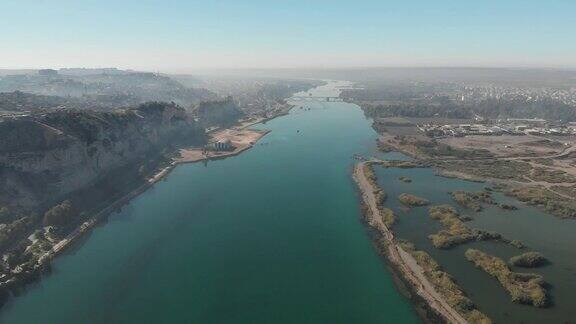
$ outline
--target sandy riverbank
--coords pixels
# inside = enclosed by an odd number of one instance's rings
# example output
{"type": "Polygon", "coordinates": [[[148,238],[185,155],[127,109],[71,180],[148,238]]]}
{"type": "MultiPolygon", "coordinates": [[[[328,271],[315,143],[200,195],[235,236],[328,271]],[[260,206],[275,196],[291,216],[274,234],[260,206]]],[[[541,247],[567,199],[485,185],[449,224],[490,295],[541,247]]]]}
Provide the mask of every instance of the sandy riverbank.
{"type": "Polygon", "coordinates": [[[252,147],[255,143],[270,131],[264,130],[255,130],[242,128],[240,129],[233,128],[229,129],[224,129],[213,133],[209,142],[228,141],[234,146],[234,150],[230,151],[205,151],[201,148],[195,148],[181,149],[179,152],[181,156],[175,159],[175,163],[191,163],[206,160],[223,158],[240,154],[242,152],[252,147]]]}
{"type": "Polygon", "coordinates": [[[374,193],[376,189],[368,179],[364,171],[364,167],[368,162],[359,162],[354,169],[353,177],[361,193],[363,201],[367,208],[365,216],[368,223],[371,227],[378,231],[386,243],[387,249],[385,253],[389,261],[398,271],[402,276],[404,280],[410,284],[415,292],[426,302],[429,307],[437,313],[445,320],[450,323],[468,323],[436,290],[433,285],[426,277],[423,270],[412,256],[401,248],[395,240],[393,232],[385,225],[380,215],[380,211],[377,204],[377,199],[374,193]]]}

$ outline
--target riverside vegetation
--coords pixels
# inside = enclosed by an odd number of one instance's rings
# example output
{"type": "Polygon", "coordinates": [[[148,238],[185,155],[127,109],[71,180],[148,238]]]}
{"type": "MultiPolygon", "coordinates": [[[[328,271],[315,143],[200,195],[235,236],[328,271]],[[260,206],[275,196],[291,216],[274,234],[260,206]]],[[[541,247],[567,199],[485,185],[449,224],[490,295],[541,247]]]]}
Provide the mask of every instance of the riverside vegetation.
{"type": "Polygon", "coordinates": [[[480,268],[498,280],[503,287],[507,290],[511,297],[513,302],[532,305],[536,307],[545,307],[549,306],[548,294],[545,288],[545,282],[542,276],[537,274],[512,272],[505,262],[499,258],[490,255],[475,249],[468,249],[465,254],[466,257],[469,261],[474,263],[476,267],[480,268]]]}
{"type": "Polygon", "coordinates": [[[525,187],[519,187],[510,189],[505,191],[506,194],[526,203],[540,208],[551,214],[561,218],[576,218],[576,201],[564,199],[561,196],[541,186],[527,186],[525,187]]]}
{"type": "Polygon", "coordinates": [[[443,161],[435,161],[434,165],[443,170],[448,170],[478,177],[482,179],[487,178],[491,178],[505,180],[513,180],[521,182],[528,182],[525,175],[529,173],[531,169],[530,163],[514,160],[461,160],[455,161],[445,160],[443,161]]]}
{"type": "MultiPolygon", "coordinates": [[[[396,241],[392,235],[387,235],[388,240],[382,238],[377,241],[383,252],[390,257],[393,263],[399,262],[404,263],[398,254],[398,250],[403,251],[413,256],[415,261],[422,269],[425,280],[429,281],[436,291],[442,296],[441,303],[453,309],[447,313],[441,310],[439,314],[448,318],[456,318],[458,322],[466,320],[472,323],[491,323],[490,319],[485,315],[476,309],[474,304],[457,285],[451,277],[451,276],[441,270],[438,264],[426,253],[421,251],[417,251],[412,244],[406,241],[396,241]],[[453,314],[457,313],[456,317],[446,314],[453,314]],[[389,255],[396,255],[394,258],[389,255]]],[[[392,210],[384,207],[384,202],[386,195],[377,183],[377,178],[372,167],[372,162],[366,162],[361,165],[364,175],[370,184],[372,191],[376,200],[376,207],[381,217],[383,222],[387,228],[381,230],[388,232],[396,219],[392,210]]],[[[428,294],[426,305],[434,310],[438,310],[431,300],[428,294]]],[[[414,274],[411,275],[405,272],[401,272],[406,280],[413,282],[414,274]]],[[[414,287],[420,291],[422,283],[417,279],[414,287]]],[[[369,207],[363,203],[364,213],[368,215],[372,212],[365,210],[369,207]]],[[[402,271],[417,271],[408,265],[408,269],[402,271]]],[[[432,315],[428,314],[429,318],[436,318],[437,315],[432,315]]]]}
{"type": "Polygon", "coordinates": [[[510,258],[509,264],[520,267],[531,268],[538,267],[545,264],[547,260],[541,253],[537,252],[527,252],[520,255],[516,256],[510,258]]]}
{"type": "Polygon", "coordinates": [[[441,249],[445,249],[472,241],[499,241],[512,244],[512,241],[503,238],[501,234],[495,232],[491,232],[475,229],[469,229],[460,218],[459,214],[452,206],[446,205],[431,206],[429,212],[430,218],[437,220],[443,225],[444,229],[440,230],[438,233],[429,235],[429,239],[431,240],[434,247],[441,249]]]}
{"type": "Polygon", "coordinates": [[[430,204],[430,200],[425,199],[411,194],[405,193],[403,193],[398,196],[398,200],[403,204],[407,206],[416,207],[426,206],[426,205],[430,204]]]}
{"type": "MultiPolygon", "coordinates": [[[[416,249],[412,243],[404,240],[399,240],[398,245],[406,252],[413,256],[417,263],[423,270],[425,276],[447,303],[470,323],[488,324],[492,323],[489,317],[480,311],[474,303],[458,285],[452,277],[442,269],[438,263],[427,253],[416,249]]],[[[377,199],[377,206],[380,211],[383,221],[388,228],[392,226],[396,220],[394,213],[390,208],[383,207],[386,199],[386,194],[377,183],[377,178],[372,165],[375,164],[391,167],[393,165],[400,165],[404,168],[418,167],[418,164],[408,163],[401,163],[401,161],[380,161],[365,163],[363,166],[366,177],[374,189],[373,193],[377,199]]],[[[430,203],[428,200],[409,194],[404,193],[399,196],[399,200],[404,204],[414,206],[422,206],[430,203]]]]}
{"type": "Polygon", "coordinates": [[[469,209],[473,210],[477,212],[481,211],[483,208],[480,203],[484,203],[493,205],[496,204],[492,198],[489,192],[482,191],[475,193],[464,191],[458,190],[460,191],[455,191],[451,193],[452,199],[462,206],[469,209]]]}
{"type": "Polygon", "coordinates": [[[508,204],[498,204],[493,198],[490,190],[486,187],[484,191],[472,192],[464,191],[460,190],[451,192],[452,199],[460,205],[465,208],[470,209],[476,212],[481,212],[484,208],[482,204],[492,205],[496,205],[502,209],[507,210],[515,210],[518,208],[516,206],[508,204]]]}
{"type": "MultiPolygon", "coordinates": [[[[529,163],[521,161],[511,160],[497,160],[485,161],[480,160],[476,161],[439,161],[435,162],[435,166],[443,170],[470,175],[479,179],[491,178],[506,181],[512,180],[522,183],[528,183],[531,181],[540,181],[552,184],[563,182],[575,182],[574,177],[566,174],[562,171],[547,171],[540,168],[532,168],[529,163]]],[[[565,197],[553,191],[563,192],[568,195],[572,193],[565,189],[571,187],[559,186],[553,186],[554,191],[539,185],[531,185],[529,186],[515,186],[505,190],[505,194],[528,204],[533,205],[555,216],[562,218],[576,218],[576,202],[572,199],[565,199],[565,197]]],[[[499,207],[506,209],[515,209],[515,207],[510,205],[503,205],[499,207]]]]}
{"type": "MultiPolygon", "coordinates": [[[[475,252],[468,252],[465,257],[476,266],[497,279],[500,284],[510,294],[512,302],[520,304],[528,304],[539,308],[548,307],[550,303],[548,292],[546,291],[547,285],[541,275],[520,273],[512,271],[509,267],[515,266],[522,267],[532,267],[544,264],[546,260],[540,253],[534,252],[525,253],[509,259],[510,266],[504,261],[486,254],[475,254],[475,252]]],[[[439,205],[428,208],[430,217],[440,222],[444,228],[438,232],[429,236],[435,248],[446,249],[461,244],[479,241],[494,241],[509,244],[519,249],[524,248],[522,242],[515,240],[509,240],[498,233],[475,229],[468,227],[454,207],[449,205],[439,205]]],[[[476,309],[474,304],[447,272],[426,252],[417,250],[412,242],[399,240],[399,245],[407,252],[411,254],[424,271],[426,276],[444,298],[448,302],[471,323],[490,321],[488,317],[475,317],[476,312],[466,314],[471,310],[476,309]]],[[[515,209],[515,206],[501,203],[495,200],[494,191],[506,191],[500,187],[495,185],[493,189],[487,186],[484,190],[474,191],[457,190],[449,192],[452,199],[464,207],[478,211],[482,210],[484,204],[498,207],[505,210],[515,209]]]]}
{"type": "Polygon", "coordinates": [[[363,170],[367,179],[371,184],[373,188],[375,188],[373,193],[376,198],[376,203],[380,212],[380,216],[387,227],[391,227],[396,221],[396,217],[392,209],[388,208],[384,205],[387,195],[384,190],[380,188],[377,183],[377,178],[372,167],[371,163],[364,163],[363,170]]]}
{"type": "Polygon", "coordinates": [[[402,240],[399,243],[403,250],[412,255],[419,265],[423,269],[426,276],[438,291],[446,300],[451,305],[471,323],[488,324],[492,322],[486,315],[479,311],[474,303],[458,285],[454,280],[451,275],[442,270],[440,266],[428,253],[416,249],[413,243],[402,240]]]}

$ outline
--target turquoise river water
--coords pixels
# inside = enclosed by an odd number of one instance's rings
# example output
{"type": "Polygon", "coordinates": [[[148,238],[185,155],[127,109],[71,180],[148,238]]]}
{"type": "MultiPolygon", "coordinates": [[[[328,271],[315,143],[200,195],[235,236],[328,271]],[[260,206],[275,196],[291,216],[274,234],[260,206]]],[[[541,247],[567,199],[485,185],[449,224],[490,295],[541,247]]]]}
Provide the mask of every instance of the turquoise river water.
{"type": "MultiPolygon", "coordinates": [[[[345,103],[308,102],[299,104],[306,109],[294,108],[288,116],[278,118],[258,127],[273,130],[253,148],[237,157],[211,162],[178,166],[166,179],[135,199],[65,254],[55,260],[52,273],[0,310],[0,323],[364,323],[418,323],[419,319],[409,301],[396,290],[391,276],[372,245],[361,220],[358,195],[351,177],[354,154],[374,155],[377,136],[358,106],[345,103]]],[[[315,95],[336,95],[338,90],[332,84],[312,90],[315,95]]]]}

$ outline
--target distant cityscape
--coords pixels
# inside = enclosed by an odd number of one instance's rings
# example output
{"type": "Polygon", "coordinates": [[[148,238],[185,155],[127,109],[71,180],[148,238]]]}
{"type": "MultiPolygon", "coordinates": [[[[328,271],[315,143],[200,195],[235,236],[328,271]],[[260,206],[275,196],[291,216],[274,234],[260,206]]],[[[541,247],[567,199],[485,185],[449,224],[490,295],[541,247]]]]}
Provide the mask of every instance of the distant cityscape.
{"type": "Polygon", "coordinates": [[[563,125],[550,123],[546,120],[537,118],[521,119],[511,119],[488,121],[483,123],[471,124],[440,124],[430,123],[418,124],[417,128],[422,132],[429,137],[446,137],[450,136],[459,137],[473,135],[502,135],[506,134],[511,135],[576,135],[576,123],[561,124],[563,125]]]}
{"type": "Polygon", "coordinates": [[[553,100],[568,105],[576,107],[576,86],[568,89],[542,88],[527,88],[511,87],[491,85],[481,86],[465,85],[460,92],[452,95],[454,99],[458,99],[463,102],[472,103],[476,103],[487,99],[506,100],[519,100],[527,102],[535,102],[543,100],[553,100]]]}

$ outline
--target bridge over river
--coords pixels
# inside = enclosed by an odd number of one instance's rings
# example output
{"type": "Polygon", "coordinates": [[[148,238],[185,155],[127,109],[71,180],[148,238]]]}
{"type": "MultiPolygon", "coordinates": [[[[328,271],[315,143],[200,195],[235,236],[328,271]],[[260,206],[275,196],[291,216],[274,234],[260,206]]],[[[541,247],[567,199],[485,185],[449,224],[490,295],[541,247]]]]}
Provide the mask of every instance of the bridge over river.
{"type": "Polygon", "coordinates": [[[328,97],[320,96],[294,96],[289,99],[296,101],[309,101],[330,102],[343,102],[343,99],[339,97],[333,96],[326,96],[328,97]]]}

